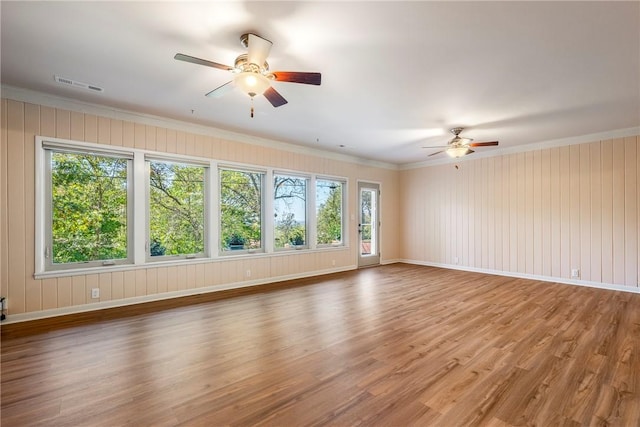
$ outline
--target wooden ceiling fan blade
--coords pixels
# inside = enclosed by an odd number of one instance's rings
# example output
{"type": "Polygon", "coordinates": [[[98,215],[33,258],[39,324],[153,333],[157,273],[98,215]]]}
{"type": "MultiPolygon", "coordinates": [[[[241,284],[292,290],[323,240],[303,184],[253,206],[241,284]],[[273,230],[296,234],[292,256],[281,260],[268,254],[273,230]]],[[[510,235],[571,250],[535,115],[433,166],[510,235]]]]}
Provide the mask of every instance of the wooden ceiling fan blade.
{"type": "Polygon", "coordinates": [[[496,146],[500,143],[497,141],[493,141],[489,142],[483,142],[471,143],[467,144],[467,146],[472,147],[491,146],[496,146]]]}
{"type": "Polygon", "coordinates": [[[439,151],[429,154],[428,157],[436,155],[444,152],[444,150],[440,151],[439,151]]]}
{"type": "Polygon", "coordinates": [[[272,87],[269,87],[264,93],[264,95],[267,99],[273,106],[274,107],[278,107],[288,103],[286,102],[289,102],[272,87]]]}
{"type": "Polygon", "coordinates": [[[254,34],[248,34],[247,45],[248,49],[247,58],[248,62],[261,66],[264,64],[272,46],[272,42],[254,34]]]}
{"type": "Polygon", "coordinates": [[[313,72],[297,72],[281,71],[277,71],[272,73],[276,81],[291,82],[296,83],[316,85],[321,85],[321,73],[313,72]]]}
{"type": "Polygon", "coordinates": [[[202,65],[229,71],[233,70],[233,67],[222,64],[187,55],[178,53],[174,57],[174,59],[192,63],[199,65],[202,65]]]}
{"type": "Polygon", "coordinates": [[[476,151],[469,149],[468,150],[464,155],[468,155],[473,153],[476,151]]]}
{"type": "Polygon", "coordinates": [[[233,81],[230,81],[226,83],[211,91],[204,96],[215,98],[219,98],[234,89],[233,81]]]}

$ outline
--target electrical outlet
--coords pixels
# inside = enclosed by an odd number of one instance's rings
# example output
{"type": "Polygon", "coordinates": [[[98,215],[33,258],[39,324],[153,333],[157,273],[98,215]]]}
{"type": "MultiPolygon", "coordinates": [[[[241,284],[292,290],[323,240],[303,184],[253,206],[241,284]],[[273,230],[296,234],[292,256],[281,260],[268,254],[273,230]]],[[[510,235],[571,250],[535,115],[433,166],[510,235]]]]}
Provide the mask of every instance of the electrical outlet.
{"type": "Polygon", "coordinates": [[[459,259],[456,255],[456,257],[454,257],[453,261],[455,262],[453,263],[457,265],[459,263],[459,259]]]}
{"type": "Polygon", "coordinates": [[[332,261],[332,266],[335,266],[336,265],[336,261],[334,258],[332,261]]]}
{"type": "Polygon", "coordinates": [[[91,297],[92,299],[96,299],[100,298],[100,289],[98,288],[92,288],[91,293],[91,297]]]}
{"type": "Polygon", "coordinates": [[[246,277],[251,277],[251,271],[252,270],[248,269],[246,271],[246,277]]]}
{"type": "Polygon", "coordinates": [[[578,269],[572,269],[571,272],[571,278],[576,279],[578,279],[580,276],[580,270],[578,269]]]}

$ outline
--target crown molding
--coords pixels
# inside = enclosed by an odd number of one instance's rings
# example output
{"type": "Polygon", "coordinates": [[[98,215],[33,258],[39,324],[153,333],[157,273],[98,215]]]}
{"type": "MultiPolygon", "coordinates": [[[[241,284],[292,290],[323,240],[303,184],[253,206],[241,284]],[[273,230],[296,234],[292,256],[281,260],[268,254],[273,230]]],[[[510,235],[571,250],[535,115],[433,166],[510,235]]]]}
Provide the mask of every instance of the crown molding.
{"type": "Polygon", "coordinates": [[[55,108],[59,108],[75,112],[95,115],[117,120],[121,120],[213,137],[235,142],[244,143],[282,150],[299,154],[311,155],[328,159],[347,162],[365,166],[394,170],[398,170],[400,166],[396,164],[367,159],[356,156],[329,151],[240,133],[227,130],[139,112],[127,110],[96,104],[22,88],[2,84],[0,88],[0,94],[3,98],[55,108]]]}
{"type": "Polygon", "coordinates": [[[640,135],[640,126],[589,134],[579,136],[556,139],[521,145],[513,147],[498,149],[481,153],[477,152],[470,158],[446,158],[403,164],[398,167],[399,170],[407,170],[438,165],[458,163],[465,161],[470,161],[482,158],[493,157],[497,157],[505,155],[538,150],[593,142],[598,141],[628,137],[636,136],[640,135]]]}

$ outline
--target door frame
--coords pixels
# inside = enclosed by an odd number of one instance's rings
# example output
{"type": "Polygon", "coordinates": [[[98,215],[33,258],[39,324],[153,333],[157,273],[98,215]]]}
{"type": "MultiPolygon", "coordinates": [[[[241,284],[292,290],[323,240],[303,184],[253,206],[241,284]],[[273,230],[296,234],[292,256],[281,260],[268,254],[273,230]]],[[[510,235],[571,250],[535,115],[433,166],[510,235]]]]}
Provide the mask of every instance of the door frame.
{"type": "Polygon", "coordinates": [[[357,264],[358,268],[361,268],[380,265],[381,261],[381,215],[381,183],[379,182],[363,180],[357,180],[356,184],[357,190],[356,192],[357,196],[356,206],[358,207],[356,228],[357,236],[356,242],[357,254],[357,264]],[[361,229],[360,225],[361,215],[361,193],[362,189],[368,189],[377,190],[376,198],[375,223],[377,225],[375,228],[375,238],[376,249],[375,255],[362,255],[361,246],[361,229]]]}

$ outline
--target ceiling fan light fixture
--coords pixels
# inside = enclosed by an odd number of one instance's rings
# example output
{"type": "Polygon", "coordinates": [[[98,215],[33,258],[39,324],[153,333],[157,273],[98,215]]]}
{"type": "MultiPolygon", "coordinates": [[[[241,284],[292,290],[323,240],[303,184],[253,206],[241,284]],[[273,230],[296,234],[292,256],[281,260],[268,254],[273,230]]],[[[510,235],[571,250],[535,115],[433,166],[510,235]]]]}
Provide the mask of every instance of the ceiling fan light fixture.
{"type": "Polygon", "coordinates": [[[270,83],[269,79],[260,73],[250,72],[242,72],[235,75],[234,80],[235,85],[239,87],[243,92],[247,93],[251,97],[262,94],[270,87],[270,83]]]}
{"type": "Polygon", "coordinates": [[[447,155],[448,155],[453,158],[457,158],[461,157],[465,155],[469,152],[469,148],[465,146],[459,146],[455,147],[451,147],[446,150],[447,155]]]}

